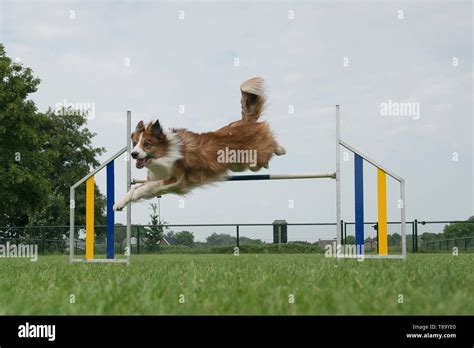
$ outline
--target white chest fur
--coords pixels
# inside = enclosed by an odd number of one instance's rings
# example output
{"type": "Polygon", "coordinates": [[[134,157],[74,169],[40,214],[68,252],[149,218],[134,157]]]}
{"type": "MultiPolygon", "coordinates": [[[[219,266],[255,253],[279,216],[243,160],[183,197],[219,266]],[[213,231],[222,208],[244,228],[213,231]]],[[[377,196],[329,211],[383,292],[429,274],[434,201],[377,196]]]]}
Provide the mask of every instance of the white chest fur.
{"type": "Polygon", "coordinates": [[[153,181],[158,180],[169,179],[175,162],[183,157],[181,153],[181,145],[182,147],[181,138],[175,133],[171,133],[165,132],[166,135],[169,141],[169,147],[167,156],[156,159],[150,160],[147,165],[148,173],[148,180],[153,181]]]}
{"type": "Polygon", "coordinates": [[[147,165],[148,173],[147,177],[149,181],[152,181],[165,179],[169,179],[169,178],[171,174],[172,165],[170,168],[169,163],[165,162],[156,159],[152,159],[147,165]]]}

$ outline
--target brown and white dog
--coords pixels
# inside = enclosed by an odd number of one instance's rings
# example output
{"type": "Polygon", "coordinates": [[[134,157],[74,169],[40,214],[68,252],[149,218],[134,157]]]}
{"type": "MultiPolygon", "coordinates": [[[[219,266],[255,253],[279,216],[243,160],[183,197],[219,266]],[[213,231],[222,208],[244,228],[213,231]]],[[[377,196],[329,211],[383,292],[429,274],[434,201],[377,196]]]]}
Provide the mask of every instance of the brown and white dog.
{"type": "Polygon", "coordinates": [[[264,109],[266,99],[263,86],[263,80],[257,77],[246,81],[241,86],[241,120],[233,122],[216,131],[198,134],[184,129],[173,129],[169,131],[164,130],[158,120],[145,125],[141,120],[131,136],[133,145],[131,155],[136,161],[136,168],[148,168],[147,178],[145,182],[133,186],[127,194],[118,202],[114,206],[114,210],[121,210],[129,203],[143,199],[147,199],[168,193],[185,194],[194,188],[220,181],[230,172],[239,172],[247,170],[257,171],[263,167],[268,169],[268,163],[274,154],[281,155],[285,154],[285,149],[277,143],[273,134],[266,122],[257,122],[264,109]]]}

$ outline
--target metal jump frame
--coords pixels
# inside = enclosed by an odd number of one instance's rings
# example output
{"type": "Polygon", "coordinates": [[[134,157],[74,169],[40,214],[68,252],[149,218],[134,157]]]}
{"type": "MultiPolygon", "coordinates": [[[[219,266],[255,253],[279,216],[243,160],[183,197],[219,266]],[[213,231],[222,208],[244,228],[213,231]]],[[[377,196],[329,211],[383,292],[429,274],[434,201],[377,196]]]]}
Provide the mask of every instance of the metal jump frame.
{"type": "Polygon", "coordinates": [[[70,187],[70,246],[69,244],[70,252],[70,263],[82,262],[89,263],[125,263],[130,266],[131,252],[131,204],[126,205],[126,243],[127,251],[125,259],[115,259],[117,258],[109,259],[92,259],[78,258],[74,256],[75,242],[75,189],[104,168],[124,153],[127,153],[126,162],[127,169],[126,192],[130,191],[131,183],[131,137],[130,139],[131,131],[131,111],[127,111],[127,116],[126,143],[127,145],[87,175],[70,187]]]}
{"type": "MultiPolygon", "coordinates": [[[[405,180],[401,177],[370,158],[357,149],[342,140],[340,136],[340,107],[336,104],[336,172],[286,174],[235,175],[226,177],[226,181],[273,180],[300,179],[315,179],[324,178],[335,179],[336,183],[336,236],[337,246],[341,246],[341,192],[340,183],[341,179],[340,166],[340,146],[345,148],[387,174],[400,183],[400,196],[401,204],[400,208],[401,218],[402,255],[364,255],[363,258],[400,259],[406,259],[406,233],[405,180]]],[[[131,244],[131,204],[127,204],[127,240],[128,254],[126,259],[96,259],[88,260],[80,258],[74,258],[74,201],[75,189],[89,178],[104,168],[108,164],[127,151],[127,180],[126,184],[127,192],[130,188],[131,184],[142,182],[141,180],[131,180],[131,163],[130,159],[131,145],[131,112],[127,110],[127,146],[122,149],[93,171],[77,182],[70,188],[71,199],[70,222],[70,262],[117,262],[130,264],[131,244]]],[[[337,255],[338,258],[343,258],[348,256],[337,255]]]]}

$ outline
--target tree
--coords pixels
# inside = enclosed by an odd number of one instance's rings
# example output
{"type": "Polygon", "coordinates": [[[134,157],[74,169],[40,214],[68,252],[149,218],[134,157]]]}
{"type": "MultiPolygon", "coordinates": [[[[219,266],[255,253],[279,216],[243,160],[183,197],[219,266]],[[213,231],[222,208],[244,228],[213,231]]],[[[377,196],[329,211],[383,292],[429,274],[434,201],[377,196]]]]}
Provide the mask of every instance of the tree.
{"type": "Polygon", "coordinates": [[[183,245],[191,247],[193,244],[194,240],[194,236],[192,232],[186,231],[180,231],[182,232],[177,232],[175,235],[176,240],[178,245],[183,245]]]}
{"type": "MultiPolygon", "coordinates": [[[[393,234],[389,234],[387,237],[387,241],[388,245],[401,245],[402,243],[402,239],[401,234],[395,233],[393,234]]],[[[409,234],[407,237],[407,242],[408,244],[408,239],[410,236],[409,234]]]]}
{"type": "Polygon", "coordinates": [[[420,239],[424,242],[434,241],[440,239],[441,234],[434,233],[428,232],[424,232],[426,233],[421,234],[420,239]]]}
{"type": "Polygon", "coordinates": [[[165,230],[170,229],[166,225],[166,221],[161,222],[156,203],[150,203],[150,207],[152,211],[150,215],[150,220],[151,218],[150,224],[151,226],[146,228],[146,234],[147,238],[146,245],[157,245],[163,237],[165,233],[165,230]]]}
{"type": "Polygon", "coordinates": [[[213,234],[206,238],[206,241],[209,246],[233,245],[237,244],[236,243],[236,238],[230,235],[226,234],[218,234],[214,232],[213,234]]]}
{"type": "MultiPolygon", "coordinates": [[[[34,77],[30,68],[26,68],[7,57],[3,45],[0,45],[0,149],[0,160],[2,167],[0,174],[0,226],[51,225],[65,225],[69,223],[69,187],[99,164],[96,158],[104,149],[92,147],[91,141],[94,136],[86,127],[87,117],[78,113],[56,114],[50,110],[45,113],[39,113],[34,103],[27,98],[32,93],[36,92],[40,79],[34,77]]],[[[85,186],[81,184],[76,193],[76,224],[81,225],[85,223],[85,186]]],[[[95,224],[103,224],[105,220],[104,214],[105,200],[96,186],[95,195],[95,224]]],[[[57,230],[51,230],[58,238],[57,230]]]]}
{"type": "Polygon", "coordinates": [[[239,237],[239,240],[240,244],[263,244],[263,241],[259,239],[254,239],[246,237],[239,237]]]}
{"type": "Polygon", "coordinates": [[[168,231],[165,235],[166,240],[171,244],[174,245],[178,244],[178,243],[176,239],[176,235],[175,235],[174,231],[168,231]]]}
{"type": "MultiPolygon", "coordinates": [[[[49,180],[53,185],[48,193],[46,203],[30,216],[29,224],[36,225],[59,225],[68,223],[69,215],[70,186],[100,164],[96,157],[103,153],[104,149],[92,147],[91,141],[95,134],[90,132],[85,126],[87,122],[87,116],[72,112],[54,114],[49,110],[45,115],[48,120],[47,128],[42,131],[48,135],[48,140],[41,146],[42,155],[47,158],[49,165],[49,180]]],[[[77,225],[85,225],[85,183],[76,189],[75,202],[75,220],[77,225]]],[[[105,208],[106,202],[105,198],[100,192],[95,183],[94,198],[94,220],[96,225],[105,225],[105,208]]]]}
{"type": "Polygon", "coordinates": [[[443,239],[452,239],[457,238],[470,237],[474,236],[474,216],[472,216],[467,220],[470,222],[463,222],[450,224],[445,226],[443,232],[443,239]]]}
{"type": "Polygon", "coordinates": [[[28,68],[24,69],[21,65],[14,62],[6,55],[3,45],[0,45],[0,149],[0,161],[2,165],[2,171],[0,175],[0,225],[5,226],[24,225],[28,224],[28,215],[46,202],[46,195],[50,188],[50,184],[47,179],[42,173],[47,169],[48,165],[46,158],[38,155],[42,145],[46,140],[46,136],[41,132],[46,121],[44,117],[36,112],[36,106],[31,100],[27,100],[28,95],[36,91],[40,80],[32,76],[32,71],[28,68]]]}
{"type": "Polygon", "coordinates": [[[348,245],[355,245],[355,236],[351,235],[347,236],[346,236],[345,240],[345,244],[348,245]]]}

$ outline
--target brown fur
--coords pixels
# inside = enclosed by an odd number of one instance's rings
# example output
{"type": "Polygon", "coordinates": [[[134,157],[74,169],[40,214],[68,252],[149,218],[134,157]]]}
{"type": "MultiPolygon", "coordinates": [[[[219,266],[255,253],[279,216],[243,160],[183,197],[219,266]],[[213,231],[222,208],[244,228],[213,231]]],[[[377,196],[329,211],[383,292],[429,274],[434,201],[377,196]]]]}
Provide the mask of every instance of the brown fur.
{"type": "Polygon", "coordinates": [[[271,131],[266,122],[258,122],[251,120],[234,122],[216,131],[199,134],[185,130],[177,130],[176,132],[182,140],[182,152],[183,158],[177,161],[172,176],[181,181],[179,186],[183,188],[188,187],[194,187],[206,183],[219,180],[230,171],[235,172],[240,172],[249,169],[253,171],[257,171],[263,167],[267,167],[270,160],[277,149],[278,145],[271,131]],[[251,168],[249,163],[218,163],[218,151],[227,148],[230,150],[257,150],[257,165],[251,168]]]}
{"type": "Polygon", "coordinates": [[[141,135],[143,134],[141,144],[144,149],[147,153],[153,153],[155,158],[158,158],[167,156],[168,152],[169,141],[164,134],[159,123],[149,123],[145,128],[143,121],[140,121],[137,125],[135,132],[133,132],[131,136],[132,142],[132,146],[135,147],[139,140],[141,135]]]}
{"type": "Polygon", "coordinates": [[[169,133],[163,131],[159,121],[151,122],[145,126],[143,120],[139,122],[131,137],[136,153],[132,152],[132,156],[137,159],[137,168],[146,165],[148,172],[147,180],[142,184],[132,188],[114,209],[120,210],[129,202],[167,193],[185,194],[196,187],[222,180],[230,172],[239,172],[247,170],[258,171],[263,167],[268,168],[268,164],[274,154],[281,155],[285,153],[284,149],[278,144],[267,122],[257,122],[264,109],[266,100],[263,88],[263,80],[259,78],[254,78],[244,82],[241,86],[241,96],[242,118],[215,131],[203,133],[195,133],[185,129],[174,129],[169,133]],[[256,162],[254,167],[249,163],[220,163],[218,153],[226,149],[231,150],[256,150],[256,162]]]}

